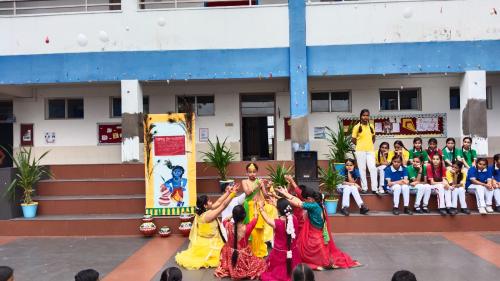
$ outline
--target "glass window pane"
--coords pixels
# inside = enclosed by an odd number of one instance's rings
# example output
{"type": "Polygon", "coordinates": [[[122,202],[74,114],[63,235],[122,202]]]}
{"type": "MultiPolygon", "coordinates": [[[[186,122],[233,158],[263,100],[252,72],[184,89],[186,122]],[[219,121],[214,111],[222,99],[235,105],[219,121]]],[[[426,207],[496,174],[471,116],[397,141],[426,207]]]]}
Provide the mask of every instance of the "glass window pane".
{"type": "Polygon", "coordinates": [[[349,104],[349,99],[350,93],[348,92],[334,92],[332,93],[331,104],[331,108],[332,112],[348,112],[350,111],[349,104]]]}
{"type": "Polygon", "coordinates": [[[198,116],[211,116],[215,115],[214,100],[214,96],[197,96],[197,112],[198,116]]]}
{"type": "Polygon", "coordinates": [[[72,118],[83,119],[84,117],[84,100],[82,99],[68,99],[68,118],[72,118]]]}
{"type": "Polygon", "coordinates": [[[51,119],[64,119],[65,117],[65,100],[63,99],[52,99],[48,101],[48,118],[51,119]]]}
{"type": "Polygon", "coordinates": [[[328,112],[329,110],[329,94],[328,92],[325,92],[321,93],[311,93],[311,111],[314,112],[328,112]]]}
{"type": "Polygon", "coordinates": [[[274,116],[270,115],[272,116],[267,116],[267,126],[270,127],[274,127],[274,116]]]}
{"type": "Polygon", "coordinates": [[[383,110],[398,110],[398,91],[396,90],[382,90],[384,91],[380,91],[380,109],[383,110]]]}
{"type": "Polygon", "coordinates": [[[450,99],[450,109],[460,109],[460,89],[458,88],[450,88],[450,93],[449,91],[450,99]]]}
{"type": "Polygon", "coordinates": [[[12,101],[0,101],[0,120],[8,120],[13,118],[13,105],[12,101]]]}
{"type": "Polygon", "coordinates": [[[417,89],[406,89],[400,91],[400,109],[403,110],[418,110],[419,108],[419,99],[418,101],[419,95],[419,90],[417,89]]]}
{"type": "Polygon", "coordinates": [[[147,96],[143,96],[143,113],[145,114],[149,114],[149,97],[147,96]]]}
{"type": "Polygon", "coordinates": [[[120,117],[122,116],[121,107],[121,98],[114,97],[116,98],[112,98],[112,109],[111,107],[112,112],[111,117],[120,117]]]}
{"type": "Polygon", "coordinates": [[[186,113],[189,111],[194,111],[195,101],[195,97],[191,96],[178,96],[177,99],[177,112],[180,113],[186,113]]]}

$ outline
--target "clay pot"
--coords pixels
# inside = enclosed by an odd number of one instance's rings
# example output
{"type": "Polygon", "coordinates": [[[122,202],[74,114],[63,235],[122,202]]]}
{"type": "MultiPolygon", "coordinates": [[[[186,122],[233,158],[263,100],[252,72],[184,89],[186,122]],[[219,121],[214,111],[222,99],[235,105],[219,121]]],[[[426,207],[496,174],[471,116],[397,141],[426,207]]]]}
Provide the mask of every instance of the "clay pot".
{"type": "Polygon", "coordinates": [[[190,222],[182,222],[179,227],[179,231],[180,231],[182,235],[186,237],[189,236],[192,225],[192,223],[190,222]]]}
{"type": "Polygon", "coordinates": [[[153,222],[153,217],[149,215],[145,215],[142,220],[144,222],[140,225],[139,229],[142,234],[146,237],[150,237],[154,235],[156,232],[156,226],[153,222]]]}
{"type": "Polygon", "coordinates": [[[160,237],[167,237],[171,235],[171,230],[168,226],[165,226],[161,227],[159,231],[158,232],[158,233],[160,237]]]}
{"type": "Polygon", "coordinates": [[[182,222],[192,222],[194,219],[195,214],[194,216],[194,214],[184,213],[182,213],[179,217],[179,218],[182,224],[182,222]]]}

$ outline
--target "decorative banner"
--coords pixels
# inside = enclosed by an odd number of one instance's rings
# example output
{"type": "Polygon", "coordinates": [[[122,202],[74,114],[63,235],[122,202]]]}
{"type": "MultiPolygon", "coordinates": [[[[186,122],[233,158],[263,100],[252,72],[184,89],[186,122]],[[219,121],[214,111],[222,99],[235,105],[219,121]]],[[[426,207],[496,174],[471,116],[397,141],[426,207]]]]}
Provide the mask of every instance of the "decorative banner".
{"type": "Polygon", "coordinates": [[[21,146],[33,146],[33,142],[34,138],[33,133],[34,135],[33,128],[34,124],[21,124],[20,127],[20,142],[21,146]]]}
{"type": "Polygon", "coordinates": [[[194,117],[186,119],[186,114],[149,114],[145,116],[145,134],[144,138],[145,152],[146,200],[146,214],[155,216],[170,215],[179,215],[182,213],[193,213],[196,205],[196,165],[195,150],[194,117]]]}
{"type": "Polygon", "coordinates": [[[120,144],[122,141],[122,128],[121,124],[117,123],[106,123],[108,124],[100,123],[102,124],[97,124],[98,126],[98,143],[101,144],[120,144]]]}
{"type": "MultiPolygon", "coordinates": [[[[446,137],[446,114],[437,113],[435,114],[419,114],[397,115],[379,115],[371,116],[370,123],[374,126],[376,135],[387,137],[408,138],[412,138],[416,136],[441,137],[446,137]]],[[[350,124],[357,124],[359,121],[359,116],[339,116],[338,119],[341,120],[344,126],[344,130],[347,130],[350,124]]]]}

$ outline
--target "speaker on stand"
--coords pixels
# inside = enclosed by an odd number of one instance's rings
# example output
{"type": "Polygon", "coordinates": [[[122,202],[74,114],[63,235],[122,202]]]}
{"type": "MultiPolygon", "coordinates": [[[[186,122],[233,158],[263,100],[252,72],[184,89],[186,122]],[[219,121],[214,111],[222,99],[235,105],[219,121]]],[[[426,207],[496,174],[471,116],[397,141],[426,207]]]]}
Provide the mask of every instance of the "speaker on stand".
{"type": "Polygon", "coordinates": [[[317,152],[315,151],[297,151],[294,155],[295,165],[295,171],[296,183],[299,185],[304,185],[314,190],[319,191],[318,167],[317,152]]]}

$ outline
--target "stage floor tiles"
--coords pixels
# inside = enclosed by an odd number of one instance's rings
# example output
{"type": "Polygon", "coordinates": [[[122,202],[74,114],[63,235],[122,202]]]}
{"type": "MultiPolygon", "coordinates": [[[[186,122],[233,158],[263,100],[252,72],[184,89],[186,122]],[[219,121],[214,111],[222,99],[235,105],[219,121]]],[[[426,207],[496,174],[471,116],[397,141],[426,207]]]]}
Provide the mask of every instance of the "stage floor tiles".
{"type": "MultiPolygon", "coordinates": [[[[497,256],[500,251],[500,231],[487,233],[452,233],[384,234],[339,234],[335,236],[337,245],[363,264],[361,268],[316,272],[316,280],[322,281],[331,280],[342,281],[357,280],[388,281],[396,270],[407,269],[415,273],[418,280],[464,281],[477,280],[496,280],[500,273],[500,261],[497,256]]],[[[94,268],[98,270],[105,281],[123,280],[140,281],[159,280],[160,273],[164,268],[176,265],[174,259],[175,253],[186,248],[188,244],[187,239],[176,236],[166,238],[147,239],[139,237],[89,237],[85,238],[51,237],[24,238],[0,237],[0,265],[8,265],[14,268],[16,281],[30,280],[45,281],[74,280],[75,272],[87,268],[94,268]]],[[[213,268],[194,271],[183,270],[184,280],[191,281],[205,281],[220,280],[213,276],[213,268]]]]}

